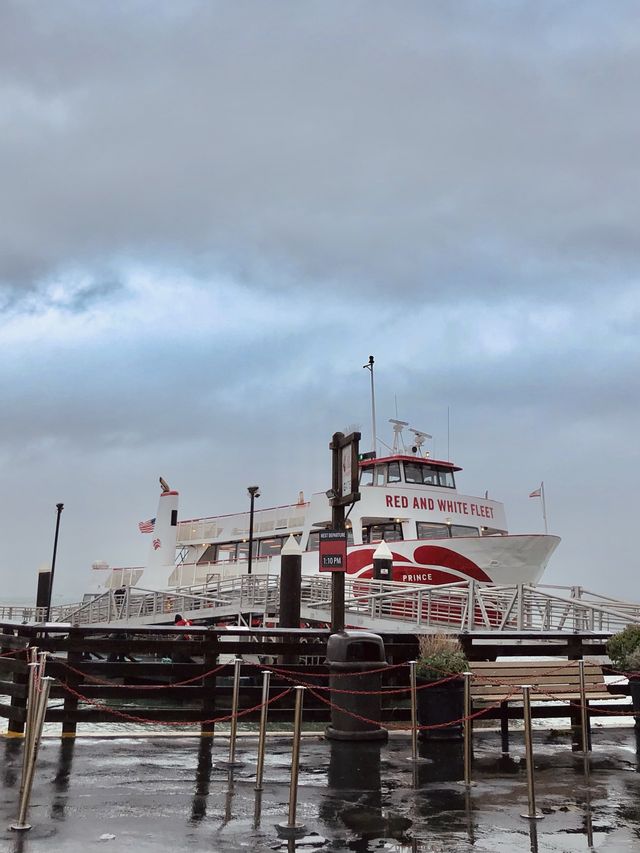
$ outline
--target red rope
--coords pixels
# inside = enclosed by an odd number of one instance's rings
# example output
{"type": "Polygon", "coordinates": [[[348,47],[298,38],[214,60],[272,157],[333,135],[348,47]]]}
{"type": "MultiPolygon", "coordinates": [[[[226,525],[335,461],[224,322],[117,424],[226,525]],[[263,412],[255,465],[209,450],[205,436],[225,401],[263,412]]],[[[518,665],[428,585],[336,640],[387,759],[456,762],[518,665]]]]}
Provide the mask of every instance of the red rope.
{"type": "Polygon", "coordinates": [[[120,684],[93,676],[77,668],[61,659],[54,659],[55,662],[81,676],[86,680],[102,685],[125,689],[148,690],[157,690],[173,688],[184,686],[215,674],[222,670],[227,665],[223,664],[219,665],[213,669],[180,682],[176,682],[164,684],[144,685],[130,685],[120,684]]]}
{"type": "MultiPolygon", "coordinates": [[[[88,704],[114,716],[136,723],[170,726],[177,726],[211,724],[229,721],[234,717],[233,713],[220,717],[194,721],[162,721],[145,718],[121,712],[83,695],[66,684],[61,684],[62,688],[82,702],[88,704]]],[[[236,718],[247,715],[262,708],[263,704],[261,701],[259,704],[236,713],[236,718]]],[[[279,700],[291,692],[293,688],[289,687],[269,700],[264,704],[269,705],[279,700]]]]}

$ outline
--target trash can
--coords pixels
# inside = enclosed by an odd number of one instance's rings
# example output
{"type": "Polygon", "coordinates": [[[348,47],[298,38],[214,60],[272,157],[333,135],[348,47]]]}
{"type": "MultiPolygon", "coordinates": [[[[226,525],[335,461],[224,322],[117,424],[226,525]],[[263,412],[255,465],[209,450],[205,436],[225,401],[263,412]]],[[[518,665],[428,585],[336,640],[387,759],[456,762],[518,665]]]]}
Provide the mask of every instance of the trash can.
{"type": "Polygon", "coordinates": [[[327,660],[330,671],[331,722],[324,732],[329,739],[357,741],[370,740],[387,740],[388,731],[380,726],[381,714],[381,691],[382,671],[386,666],[384,645],[381,637],[368,631],[348,630],[330,635],[327,645],[327,660]]]}

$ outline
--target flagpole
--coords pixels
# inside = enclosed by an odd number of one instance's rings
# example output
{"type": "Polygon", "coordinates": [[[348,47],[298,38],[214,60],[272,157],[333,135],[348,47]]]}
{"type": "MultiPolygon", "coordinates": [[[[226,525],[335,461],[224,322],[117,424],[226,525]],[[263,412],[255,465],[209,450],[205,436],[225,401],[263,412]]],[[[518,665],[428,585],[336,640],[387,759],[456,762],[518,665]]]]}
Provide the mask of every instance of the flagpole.
{"type": "Polygon", "coordinates": [[[546,505],[544,487],[544,483],[542,480],[541,485],[541,500],[545,534],[548,534],[548,527],[546,509],[546,505]]]}

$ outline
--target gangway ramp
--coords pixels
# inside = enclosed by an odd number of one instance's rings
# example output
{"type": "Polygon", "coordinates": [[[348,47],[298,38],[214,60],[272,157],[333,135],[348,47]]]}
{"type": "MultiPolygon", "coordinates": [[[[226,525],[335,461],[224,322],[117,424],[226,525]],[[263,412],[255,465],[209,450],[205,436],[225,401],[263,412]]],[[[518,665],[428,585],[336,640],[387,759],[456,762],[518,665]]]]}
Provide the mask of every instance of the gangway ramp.
{"type": "MultiPolygon", "coordinates": [[[[345,578],[345,621],[347,625],[387,633],[503,631],[614,632],[631,623],[640,624],[640,605],[591,592],[580,587],[514,585],[494,586],[465,581],[438,586],[417,585],[369,579],[345,578]]],[[[192,620],[220,621],[252,614],[278,618],[280,575],[244,574],[206,584],[159,591],[130,588],[125,593],[110,591],[85,602],[52,609],[52,621],[83,625],[136,625],[173,624],[176,613],[192,620]]],[[[303,576],[301,590],[301,618],[307,621],[330,624],[332,587],[330,576],[303,576]]]]}

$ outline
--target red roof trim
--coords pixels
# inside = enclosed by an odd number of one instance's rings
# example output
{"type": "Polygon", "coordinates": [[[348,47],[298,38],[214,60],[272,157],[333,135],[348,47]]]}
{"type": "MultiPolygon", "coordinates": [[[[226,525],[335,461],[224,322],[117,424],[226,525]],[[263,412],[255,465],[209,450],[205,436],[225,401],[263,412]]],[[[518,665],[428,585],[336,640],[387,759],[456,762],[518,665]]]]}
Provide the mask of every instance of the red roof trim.
{"type": "Polygon", "coordinates": [[[359,462],[360,467],[370,467],[376,464],[385,463],[392,461],[406,461],[439,466],[455,471],[461,471],[462,468],[449,461],[437,460],[430,458],[405,455],[393,455],[386,457],[382,457],[375,459],[367,459],[359,462]]]}

